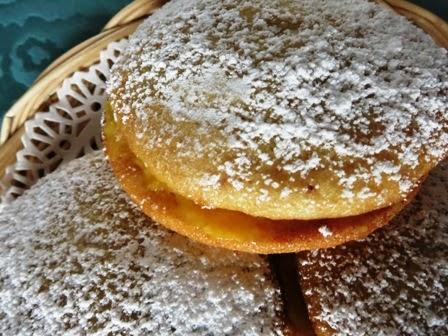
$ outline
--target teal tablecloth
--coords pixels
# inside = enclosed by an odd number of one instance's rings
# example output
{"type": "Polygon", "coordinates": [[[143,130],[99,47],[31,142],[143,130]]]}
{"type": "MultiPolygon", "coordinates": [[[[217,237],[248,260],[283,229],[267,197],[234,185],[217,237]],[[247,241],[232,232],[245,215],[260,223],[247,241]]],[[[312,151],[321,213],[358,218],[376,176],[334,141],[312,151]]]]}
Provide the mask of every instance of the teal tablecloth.
{"type": "Polygon", "coordinates": [[[112,16],[132,0],[0,0],[0,120],[13,103],[20,97],[39,74],[56,58],[77,44],[98,33],[112,16]]]}
{"type": "MultiPolygon", "coordinates": [[[[0,0],[0,121],[2,116],[17,99],[24,93],[27,88],[47,65],[58,56],[85,39],[98,33],[107,21],[121,8],[132,0],[0,0]]],[[[414,2],[435,12],[448,21],[448,0],[413,0],[414,2]]]]}

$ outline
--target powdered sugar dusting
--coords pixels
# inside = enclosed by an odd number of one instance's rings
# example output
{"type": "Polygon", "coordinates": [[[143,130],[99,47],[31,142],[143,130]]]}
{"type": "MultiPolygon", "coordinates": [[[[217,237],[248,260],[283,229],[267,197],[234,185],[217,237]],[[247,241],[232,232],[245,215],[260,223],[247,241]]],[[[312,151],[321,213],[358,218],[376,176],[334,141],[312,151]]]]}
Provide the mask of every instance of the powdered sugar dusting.
{"type": "Polygon", "coordinates": [[[0,335],[226,335],[282,335],[280,296],[272,278],[267,260],[259,256],[227,251],[200,245],[164,229],[139,212],[117,185],[102,152],[71,162],[55,173],[41,180],[30,190],[10,205],[1,208],[0,219],[0,335]]]}
{"type": "Polygon", "coordinates": [[[331,236],[332,235],[332,231],[327,227],[329,226],[324,225],[322,226],[320,226],[318,230],[322,235],[322,236],[326,238],[331,236]]]}
{"type": "Polygon", "coordinates": [[[387,227],[373,234],[364,241],[350,243],[336,248],[299,254],[300,268],[304,293],[309,303],[309,308],[315,319],[327,324],[336,331],[335,335],[448,335],[448,162],[444,162],[432,172],[418,195],[409,207],[387,227]]]}
{"type": "MultiPolygon", "coordinates": [[[[145,140],[148,150],[160,147],[182,138],[182,149],[178,155],[211,161],[221,177],[215,181],[229,181],[236,191],[253,189],[254,176],[278,183],[278,188],[268,188],[268,196],[260,189],[259,201],[270,201],[270,193],[294,194],[307,192],[301,183],[317,171],[329,171],[341,186],[341,198],[357,200],[375,197],[380,204],[384,196],[371,186],[388,180],[405,196],[424,172],[416,169],[426,162],[434,164],[444,156],[448,147],[447,121],[448,91],[448,59],[446,50],[437,47],[430,37],[405,19],[372,1],[362,0],[332,0],[270,1],[266,0],[180,1],[173,0],[147,20],[132,37],[124,58],[114,68],[108,90],[114,110],[124,118],[130,110],[137,115],[136,127],[141,133],[152,134],[145,140]],[[216,131],[221,135],[215,142],[203,142],[179,135],[179,129],[172,123],[159,133],[150,130],[155,113],[147,112],[155,106],[167,109],[175,122],[194,122],[198,136],[216,131]],[[231,155],[225,155],[219,150],[231,148],[231,155]],[[291,185],[297,185],[291,192],[283,192],[283,188],[291,189],[291,185]],[[356,169],[346,167],[352,161],[356,169]],[[285,174],[293,180],[281,179],[285,174]]],[[[210,182],[205,171],[193,178],[210,182]]],[[[205,188],[218,188],[216,184],[199,184],[205,188]]]]}

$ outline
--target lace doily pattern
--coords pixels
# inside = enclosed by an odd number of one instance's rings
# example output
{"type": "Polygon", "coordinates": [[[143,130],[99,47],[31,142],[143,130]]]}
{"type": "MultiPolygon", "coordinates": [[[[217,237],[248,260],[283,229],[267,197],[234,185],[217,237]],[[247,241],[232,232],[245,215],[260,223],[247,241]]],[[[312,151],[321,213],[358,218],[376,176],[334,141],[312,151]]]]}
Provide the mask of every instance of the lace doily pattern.
{"type": "Polygon", "coordinates": [[[40,178],[55,170],[58,166],[99,148],[102,146],[100,129],[101,117],[105,95],[105,87],[110,69],[117,60],[127,43],[127,39],[109,44],[108,48],[100,52],[100,59],[98,63],[91,66],[87,69],[78,71],[64,81],[62,85],[48,101],[46,108],[25,124],[25,133],[22,139],[23,149],[18,152],[16,163],[8,168],[1,182],[1,197],[3,202],[8,202],[16,198],[33,185],[40,178]]]}

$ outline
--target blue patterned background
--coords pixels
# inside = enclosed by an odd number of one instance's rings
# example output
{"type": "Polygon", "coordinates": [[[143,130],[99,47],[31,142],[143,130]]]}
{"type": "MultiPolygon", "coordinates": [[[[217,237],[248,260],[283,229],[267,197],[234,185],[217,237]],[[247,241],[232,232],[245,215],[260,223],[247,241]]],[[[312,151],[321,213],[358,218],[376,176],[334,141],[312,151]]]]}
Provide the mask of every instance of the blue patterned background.
{"type": "Polygon", "coordinates": [[[2,116],[10,107],[26,90],[38,75],[56,58],[77,44],[98,33],[111,17],[123,7],[132,1],[128,0],[0,0],[0,121],[2,116]]]}
{"type": "MultiPolygon", "coordinates": [[[[43,69],[60,55],[82,41],[98,33],[108,20],[120,9],[132,0],[0,0],[0,121],[2,116],[10,107],[26,90],[43,69]]],[[[435,12],[448,21],[448,0],[414,0],[414,2],[435,12]]]]}

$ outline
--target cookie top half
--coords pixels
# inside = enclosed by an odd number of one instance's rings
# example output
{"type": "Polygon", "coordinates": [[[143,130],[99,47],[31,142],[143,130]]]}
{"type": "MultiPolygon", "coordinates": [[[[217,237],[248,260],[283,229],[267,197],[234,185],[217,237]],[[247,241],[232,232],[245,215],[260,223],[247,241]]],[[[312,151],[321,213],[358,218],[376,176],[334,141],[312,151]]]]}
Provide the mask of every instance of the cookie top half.
{"type": "Polygon", "coordinates": [[[439,48],[429,36],[406,19],[371,0],[324,0],[179,1],[173,0],[149,17],[131,37],[127,49],[112,71],[108,92],[115,118],[132,151],[150,173],[174,192],[207,207],[228,209],[273,219],[310,219],[352,216],[388,206],[401,201],[446,154],[448,142],[448,59],[446,50],[439,48]]]}

